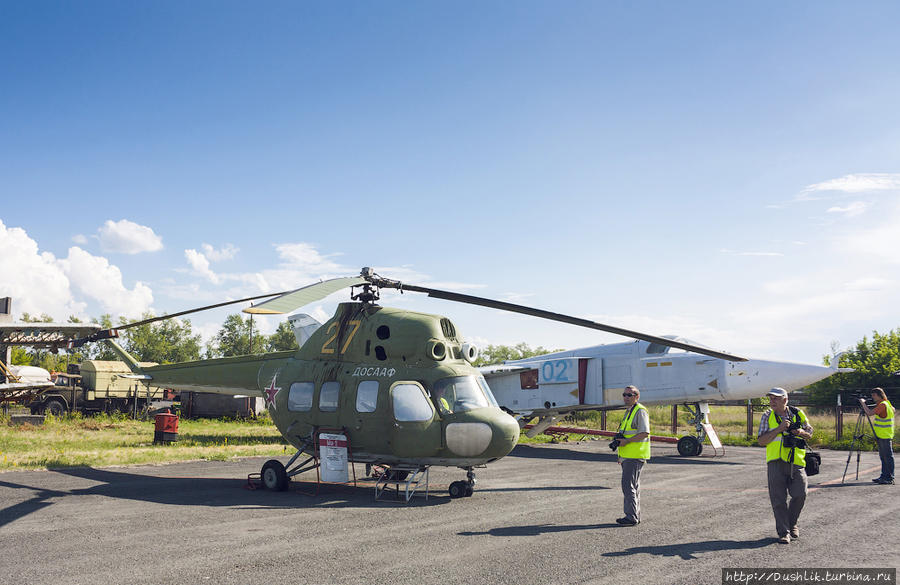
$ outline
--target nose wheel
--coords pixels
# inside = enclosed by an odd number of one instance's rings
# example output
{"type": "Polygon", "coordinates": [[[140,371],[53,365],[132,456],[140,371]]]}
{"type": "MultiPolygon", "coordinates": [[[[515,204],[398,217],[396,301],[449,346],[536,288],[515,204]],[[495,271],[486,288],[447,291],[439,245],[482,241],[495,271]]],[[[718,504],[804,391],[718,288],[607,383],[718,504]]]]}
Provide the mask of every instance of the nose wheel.
{"type": "Polygon", "coordinates": [[[463,481],[455,481],[450,484],[448,492],[451,498],[471,497],[473,495],[476,482],[474,470],[471,468],[467,468],[467,480],[463,481]]]}

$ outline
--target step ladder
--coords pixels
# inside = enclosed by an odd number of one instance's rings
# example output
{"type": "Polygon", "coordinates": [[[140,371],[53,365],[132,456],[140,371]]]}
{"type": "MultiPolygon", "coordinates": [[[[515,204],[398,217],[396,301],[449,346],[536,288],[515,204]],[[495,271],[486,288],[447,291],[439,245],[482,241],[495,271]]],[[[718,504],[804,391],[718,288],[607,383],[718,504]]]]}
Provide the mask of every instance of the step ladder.
{"type": "Polygon", "coordinates": [[[397,500],[402,494],[407,504],[414,495],[424,496],[427,501],[429,492],[429,466],[401,466],[392,466],[384,471],[381,475],[376,478],[375,487],[375,500],[379,500],[385,492],[394,491],[397,500]],[[405,479],[397,479],[396,472],[407,472],[405,479]]]}

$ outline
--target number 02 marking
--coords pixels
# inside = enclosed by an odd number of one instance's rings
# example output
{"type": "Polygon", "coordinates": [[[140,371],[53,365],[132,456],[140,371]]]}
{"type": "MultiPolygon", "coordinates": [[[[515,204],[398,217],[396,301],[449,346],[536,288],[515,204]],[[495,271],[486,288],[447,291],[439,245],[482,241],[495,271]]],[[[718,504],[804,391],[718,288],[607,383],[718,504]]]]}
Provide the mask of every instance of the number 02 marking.
{"type": "Polygon", "coordinates": [[[568,362],[563,360],[553,362],[545,362],[542,366],[542,374],[544,379],[548,381],[564,382],[568,380],[567,372],[568,362]]]}

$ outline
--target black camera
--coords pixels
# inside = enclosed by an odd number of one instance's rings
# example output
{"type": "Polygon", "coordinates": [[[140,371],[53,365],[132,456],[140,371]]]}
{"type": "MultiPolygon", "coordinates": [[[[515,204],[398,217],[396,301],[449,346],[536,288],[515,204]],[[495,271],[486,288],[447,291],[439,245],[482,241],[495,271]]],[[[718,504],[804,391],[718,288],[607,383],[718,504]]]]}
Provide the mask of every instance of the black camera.
{"type": "Polygon", "coordinates": [[[608,444],[609,448],[614,451],[619,447],[621,443],[621,439],[625,438],[622,433],[617,432],[614,436],[613,440],[608,444]]]}
{"type": "MultiPolygon", "coordinates": [[[[782,441],[782,445],[787,448],[806,449],[807,445],[806,441],[802,438],[797,436],[788,434],[784,434],[782,441]]],[[[799,428],[800,422],[794,424],[799,425],[795,428],[799,428]]]]}

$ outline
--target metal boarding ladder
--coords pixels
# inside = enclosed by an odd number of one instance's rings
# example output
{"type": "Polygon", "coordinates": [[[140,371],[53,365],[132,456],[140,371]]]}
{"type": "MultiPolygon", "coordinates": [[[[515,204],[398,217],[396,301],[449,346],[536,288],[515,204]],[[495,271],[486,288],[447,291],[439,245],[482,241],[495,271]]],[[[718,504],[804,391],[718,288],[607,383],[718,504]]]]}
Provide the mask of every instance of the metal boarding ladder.
{"type": "Polygon", "coordinates": [[[401,466],[392,466],[377,478],[375,484],[375,501],[379,500],[381,496],[392,487],[398,499],[401,493],[401,489],[407,504],[414,495],[424,496],[427,501],[429,492],[429,466],[401,466]],[[403,471],[408,473],[405,479],[395,479],[394,472],[403,471]],[[420,491],[424,486],[424,494],[420,491]]]}

